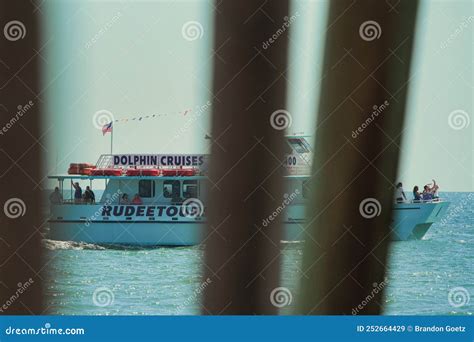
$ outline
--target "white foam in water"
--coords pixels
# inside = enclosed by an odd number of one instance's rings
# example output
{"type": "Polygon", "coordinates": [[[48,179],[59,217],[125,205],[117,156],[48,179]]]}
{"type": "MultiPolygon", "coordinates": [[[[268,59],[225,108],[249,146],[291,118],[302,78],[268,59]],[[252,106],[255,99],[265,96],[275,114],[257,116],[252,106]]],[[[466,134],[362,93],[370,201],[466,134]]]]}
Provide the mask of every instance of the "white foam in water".
{"type": "Polygon", "coordinates": [[[101,246],[86,243],[82,242],[64,241],[51,240],[47,239],[43,239],[42,242],[44,247],[49,250],[105,250],[105,248],[101,246]]]}

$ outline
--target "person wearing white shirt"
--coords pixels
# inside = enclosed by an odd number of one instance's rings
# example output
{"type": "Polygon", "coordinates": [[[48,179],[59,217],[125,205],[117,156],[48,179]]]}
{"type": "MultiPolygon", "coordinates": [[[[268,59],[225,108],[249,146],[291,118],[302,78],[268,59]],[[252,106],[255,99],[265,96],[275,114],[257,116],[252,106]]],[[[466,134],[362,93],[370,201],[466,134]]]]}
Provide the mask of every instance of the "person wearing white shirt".
{"type": "Polygon", "coordinates": [[[406,201],[406,196],[403,190],[402,183],[400,182],[396,185],[395,194],[395,201],[398,203],[402,203],[406,201]]]}

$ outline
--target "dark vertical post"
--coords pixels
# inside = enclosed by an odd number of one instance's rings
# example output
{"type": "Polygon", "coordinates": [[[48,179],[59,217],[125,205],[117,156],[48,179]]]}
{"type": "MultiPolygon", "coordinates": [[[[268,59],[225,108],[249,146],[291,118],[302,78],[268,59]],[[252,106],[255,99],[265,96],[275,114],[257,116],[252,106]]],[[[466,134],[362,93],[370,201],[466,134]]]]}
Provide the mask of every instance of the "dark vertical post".
{"type": "Polygon", "coordinates": [[[38,63],[40,47],[38,18],[34,3],[26,1],[0,1],[0,168],[0,302],[2,306],[0,314],[42,314],[42,294],[41,277],[38,273],[41,259],[40,238],[41,221],[40,216],[40,191],[37,186],[40,178],[40,115],[41,99],[36,96],[39,92],[39,68],[38,63]]]}
{"type": "Polygon", "coordinates": [[[206,289],[203,307],[203,314],[268,314],[276,312],[276,308],[270,303],[270,292],[277,286],[279,278],[280,240],[281,226],[277,219],[263,225],[263,220],[274,212],[284,199],[282,185],[283,129],[291,118],[281,110],[285,110],[285,79],[287,56],[287,41],[288,1],[246,1],[226,1],[216,3],[215,18],[214,65],[211,169],[209,178],[210,186],[208,215],[209,219],[208,235],[205,240],[204,278],[212,281],[206,289]]]}
{"type": "Polygon", "coordinates": [[[390,239],[393,185],[395,181],[400,151],[399,147],[403,124],[418,2],[411,0],[402,0],[395,3],[373,0],[354,2],[350,0],[337,0],[330,3],[323,72],[324,78],[322,83],[315,144],[315,159],[311,184],[314,195],[312,203],[308,209],[308,233],[314,237],[306,240],[303,268],[304,273],[300,309],[302,314],[380,314],[386,269],[388,244],[390,239]],[[367,300],[368,295],[373,295],[373,299],[367,300]]]}

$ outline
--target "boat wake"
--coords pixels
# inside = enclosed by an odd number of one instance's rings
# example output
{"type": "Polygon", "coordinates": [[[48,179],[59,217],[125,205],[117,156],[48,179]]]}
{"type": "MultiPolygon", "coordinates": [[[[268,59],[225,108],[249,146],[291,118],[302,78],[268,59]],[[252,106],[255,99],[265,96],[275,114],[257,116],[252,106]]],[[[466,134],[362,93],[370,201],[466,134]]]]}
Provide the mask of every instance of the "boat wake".
{"type": "Polygon", "coordinates": [[[105,250],[106,248],[97,245],[85,243],[84,242],[64,241],[60,241],[47,239],[43,239],[42,241],[43,247],[44,247],[49,250],[105,250]]]}
{"type": "Polygon", "coordinates": [[[42,239],[42,246],[49,250],[138,250],[136,251],[164,248],[168,249],[172,248],[176,249],[187,248],[185,249],[194,248],[197,246],[169,246],[153,245],[147,246],[133,245],[111,244],[104,244],[98,245],[89,243],[72,241],[63,241],[47,239],[42,239]]]}

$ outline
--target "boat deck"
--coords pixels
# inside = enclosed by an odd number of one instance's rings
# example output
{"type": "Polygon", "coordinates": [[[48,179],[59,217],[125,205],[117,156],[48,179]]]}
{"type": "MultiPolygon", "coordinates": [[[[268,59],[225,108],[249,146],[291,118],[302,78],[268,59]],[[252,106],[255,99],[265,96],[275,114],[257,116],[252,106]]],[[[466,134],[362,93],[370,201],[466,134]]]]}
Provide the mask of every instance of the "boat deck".
{"type": "Polygon", "coordinates": [[[131,180],[136,179],[140,180],[147,179],[157,179],[164,180],[168,179],[173,180],[177,179],[190,180],[194,180],[207,179],[208,177],[203,175],[185,176],[165,176],[161,175],[155,176],[129,176],[125,175],[117,176],[101,176],[91,175],[69,174],[61,174],[59,175],[49,175],[48,178],[51,179],[65,180],[66,179],[85,180],[104,179],[127,180],[131,180]]]}

